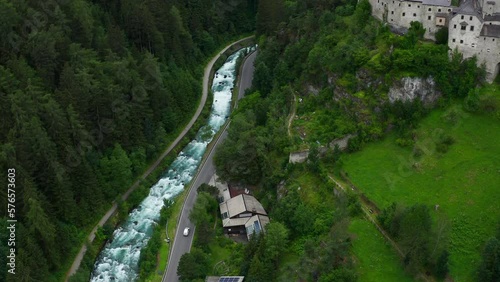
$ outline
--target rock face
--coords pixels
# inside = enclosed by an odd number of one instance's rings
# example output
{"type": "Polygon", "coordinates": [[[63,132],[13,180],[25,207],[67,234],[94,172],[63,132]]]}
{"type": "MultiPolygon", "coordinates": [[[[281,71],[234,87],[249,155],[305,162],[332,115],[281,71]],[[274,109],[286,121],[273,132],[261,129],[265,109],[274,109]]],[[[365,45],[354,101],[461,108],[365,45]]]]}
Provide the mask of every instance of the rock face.
{"type": "Polygon", "coordinates": [[[412,101],[418,98],[425,104],[432,104],[441,96],[440,92],[436,90],[435,82],[432,77],[425,78],[418,78],[404,77],[399,81],[395,82],[393,86],[389,89],[388,97],[390,102],[393,103],[398,100],[405,101],[412,101]]]}

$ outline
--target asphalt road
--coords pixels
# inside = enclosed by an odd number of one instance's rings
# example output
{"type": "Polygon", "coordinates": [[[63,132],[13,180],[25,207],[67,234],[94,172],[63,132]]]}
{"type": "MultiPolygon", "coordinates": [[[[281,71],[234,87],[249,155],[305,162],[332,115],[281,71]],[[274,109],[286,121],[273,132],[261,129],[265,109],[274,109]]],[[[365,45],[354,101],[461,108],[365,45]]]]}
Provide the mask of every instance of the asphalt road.
{"type": "Polygon", "coordinates": [[[253,62],[254,62],[256,57],[257,51],[254,52],[248,56],[245,62],[242,67],[242,70],[240,79],[240,83],[238,93],[238,100],[242,98],[244,95],[245,90],[251,87],[252,85],[253,76],[254,70],[254,66],[253,62]]]}
{"type": "MultiPolygon", "coordinates": [[[[195,203],[197,194],[197,188],[204,183],[208,183],[215,172],[215,168],[213,162],[213,157],[215,150],[219,145],[227,137],[227,125],[224,130],[210,151],[206,161],[202,163],[200,168],[192,183],[192,189],[190,189],[182,209],[175,236],[169,258],[165,275],[164,274],[162,282],[178,282],[177,269],[181,255],[189,252],[192,244],[195,225],[189,220],[189,215],[195,203]],[[183,236],[183,231],[185,227],[189,227],[191,230],[188,237],[183,236]]],[[[243,64],[240,76],[238,100],[242,98],[246,89],[250,87],[252,83],[254,68],[253,64],[257,53],[256,51],[247,57],[243,64]]]]}
{"type": "MultiPolygon", "coordinates": [[[[181,140],[191,128],[201,113],[206,102],[208,94],[208,83],[211,70],[216,60],[219,58],[220,54],[212,59],[207,65],[204,71],[203,84],[203,88],[201,100],[195,113],[189,122],[178,136],[162,154],[143,174],[122,196],[122,200],[126,200],[131,193],[137,188],[141,181],[145,179],[160,163],[166,156],[181,140]]],[[[98,227],[102,227],[117,210],[117,204],[113,202],[113,205],[100,220],[90,233],[87,239],[88,242],[93,242],[98,227]]],[[[79,252],[75,258],[70,268],[66,274],[65,281],[68,281],[69,277],[75,273],[78,269],[85,253],[87,249],[87,241],[82,246],[79,252]]],[[[229,45],[222,50],[221,53],[223,52],[233,45],[245,40],[249,37],[240,40],[229,45]]]]}

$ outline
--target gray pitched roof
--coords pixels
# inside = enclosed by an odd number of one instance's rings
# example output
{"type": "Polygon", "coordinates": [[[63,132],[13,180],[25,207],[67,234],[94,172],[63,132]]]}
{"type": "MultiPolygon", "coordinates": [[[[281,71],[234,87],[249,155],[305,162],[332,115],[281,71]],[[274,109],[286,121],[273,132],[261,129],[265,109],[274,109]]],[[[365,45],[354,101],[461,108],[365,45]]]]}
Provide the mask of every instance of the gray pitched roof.
{"type": "Polygon", "coordinates": [[[482,22],[482,16],[480,8],[476,0],[466,0],[462,2],[462,3],[459,7],[454,9],[453,12],[455,15],[470,15],[478,17],[482,22]]]}
{"type": "Polygon", "coordinates": [[[484,18],[485,21],[500,21],[500,14],[495,14],[491,15],[485,15],[484,18]]]}
{"type": "Polygon", "coordinates": [[[242,194],[232,198],[225,202],[220,204],[220,208],[221,214],[228,213],[228,218],[231,218],[243,213],[248,212],[255,214],[267,215],[267,214],[263,207],[258,200],[254,197],[246,194],[242,194]]]}
{"type": "Polygon", "coordinates": [[[494,37],[499,38],[500,36],[500,26],[498,25],[490,25],[484,24],[481,30],[480,35],[481,36],[490,37],[494,37]]]}
{"type": "Polygon", "coordinates": [[[443,6],[449,7],[450,5],[451,7],[451,0],[422,0],[422,3],[425,5],[443,6]]]}

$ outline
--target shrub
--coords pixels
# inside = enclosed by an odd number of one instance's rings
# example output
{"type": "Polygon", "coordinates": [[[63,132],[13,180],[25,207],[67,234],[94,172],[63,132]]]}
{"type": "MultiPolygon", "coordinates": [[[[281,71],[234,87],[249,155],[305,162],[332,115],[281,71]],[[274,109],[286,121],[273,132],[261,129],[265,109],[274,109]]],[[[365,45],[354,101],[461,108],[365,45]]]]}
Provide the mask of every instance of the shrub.
{"type": "Polygon", "coordinates": [[[448,40],[448,28],[444,27],[443,27],[436,32],[435,36],[436,40],[436,44],[447,44],[448,40]]]}
{"type": "Polygon", "coordinates": [[[423,151],[421,148],[415,146],[413,149],[412,155],[413,153],[414,158],[418,158],[422,156],[424,152],[423,151]]]}
{"type": "Polygon", "coordinates": [[[441,143],[442,143],[449,146],[453,144],[455,142],[454,138],[449,135],[446,135],[441,138],[441,143]]]}
{"type": "Polygon", "coordinates": [[[444,120],[452,125],[456,125],[456,122],[457,124],[459,117],[460,119],[460,114],[456,108],[454,108],[449,111],[443,116],[444,120]]]}
{"type": "Polygon", "coordinates": [[[401,147],[408,147],[414,144],[414,141],[410,138],[400,138],[396,139],[396,144],[401,147]]]}
{"type": "Polygon", "coordinates": [[[471,89],[468,93],[467,97],[465,97],[464,102],[464,109],[469,112],[476,112],[479,108],[479,101],[480,103],[478,92],[473,89],[471,89]]]}
{"type": "Polygon", "coordinates": [[[449,270],[448,266],[449,254],[447,250],[444,250],[438,258],[436,263],[435,266],[434,272],[436,277],[439,279],[444,279],[449,270]]]}
{"type": "Polygon", "coordinates": [[[438,153],[442,153],[443,154],[447,152],[448,150],[448,146],[442,143],[438,143],[437,145],[436,143],[436,150],[438,153]]]}
{"type": "Polygon", "coordinates": [[[493,237],[486,244],[483,250],[482,257],[482,261],[479,267],[478,272],[478,281],[491,282],[500,280],[500,266],[499,268],[500,260],[500,243],[497,238],[493,237]]]}
{"type": "Polygon", "coordinates": [[[436,151],[440,153],[446,153],[451,145],[456,141],[451,136],[447,135],[442,135],[436,143],[436,151]]]}

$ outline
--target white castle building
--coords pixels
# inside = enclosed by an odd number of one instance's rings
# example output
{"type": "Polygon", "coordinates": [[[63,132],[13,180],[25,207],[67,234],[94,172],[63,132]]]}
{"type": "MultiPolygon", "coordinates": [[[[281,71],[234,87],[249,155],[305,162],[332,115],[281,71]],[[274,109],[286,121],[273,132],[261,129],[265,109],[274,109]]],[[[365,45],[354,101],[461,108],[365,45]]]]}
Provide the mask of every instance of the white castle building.
{"type": "Polygon", "coordinates": [[[464,0],[459,7],[451,6],[451,0],[417,0],[413,1],[389,0],[368,0],[372,6],[372,15],[382,21],[386,22],[394,28],[400,30],[409,29],[411,21],[420,21],[426,30],[424,37],[434,41],[436,32],[441,28],[448,28],[449,35],[448,46],[453,50],[457,49],[466,58],[476,55],[480,64],[486,64],[487,80],[491,82],[499,72],[500,54],[500,0],[464,0]]]}

